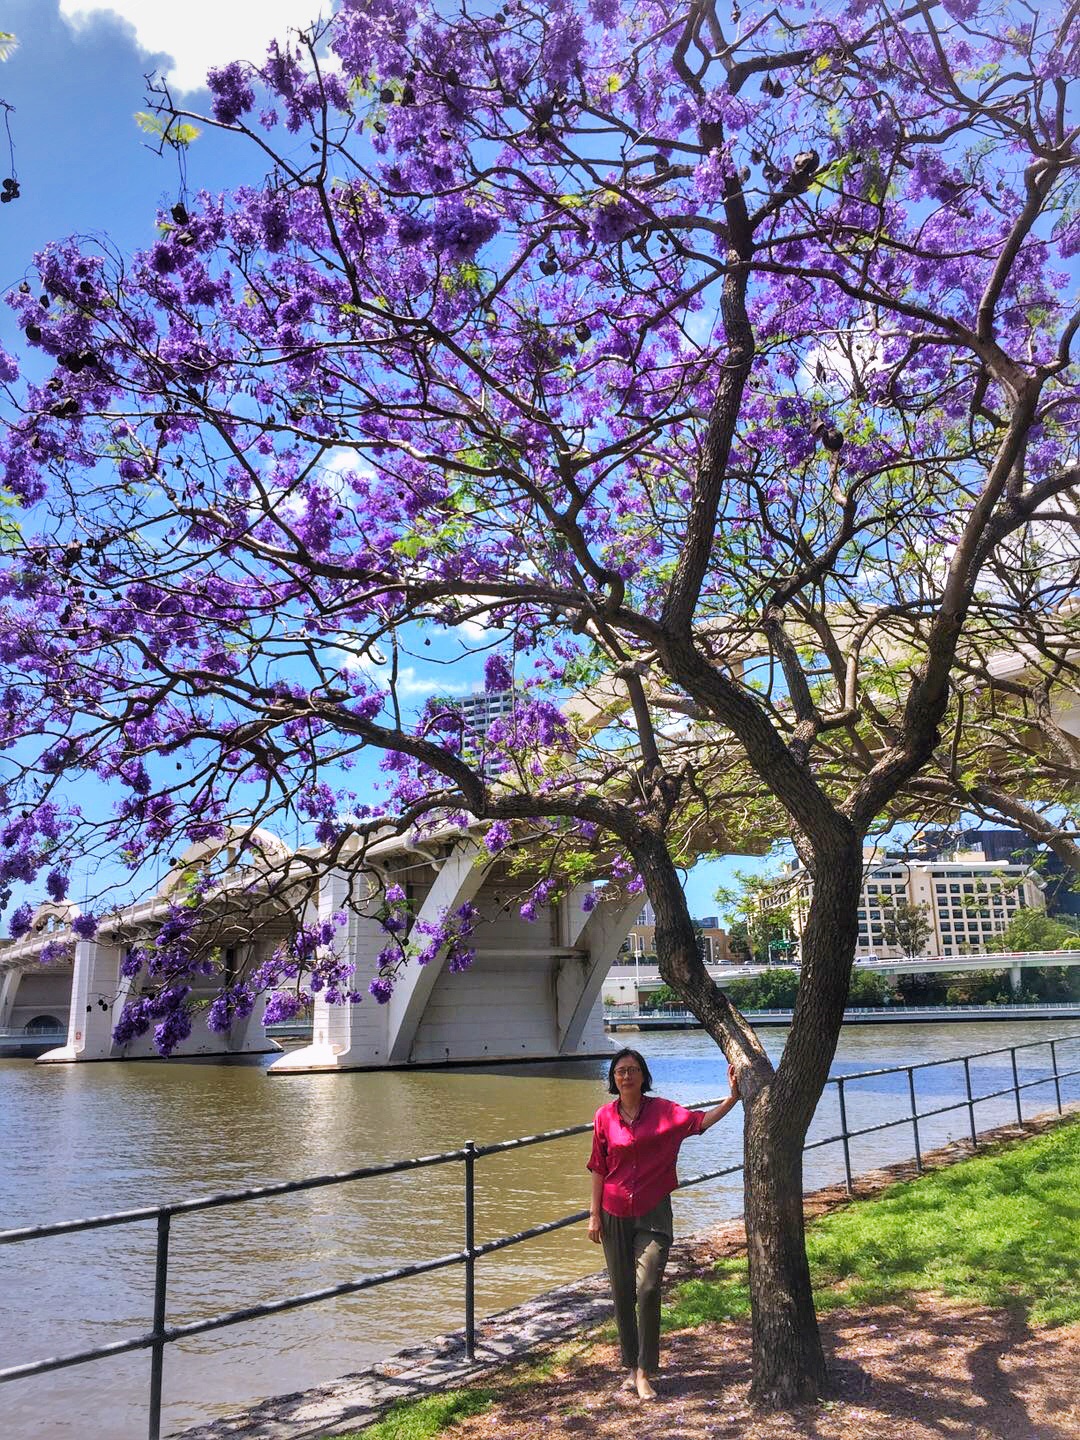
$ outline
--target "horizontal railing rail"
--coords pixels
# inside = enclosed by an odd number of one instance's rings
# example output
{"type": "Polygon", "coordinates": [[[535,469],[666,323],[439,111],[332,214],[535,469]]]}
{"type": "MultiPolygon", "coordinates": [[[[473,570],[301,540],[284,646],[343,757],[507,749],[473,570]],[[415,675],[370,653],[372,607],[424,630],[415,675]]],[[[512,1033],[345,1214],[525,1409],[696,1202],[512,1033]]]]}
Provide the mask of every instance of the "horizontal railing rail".
{"type": "MultiPolygon", "coordinates": [[[[903,1015],[925,1013],[955,1012],[976,1013],[989,1012],[1044,1012],[1048,1010],[1080,1015],[1080,1002],[1044,1000],[1035,1002],[990,1002],[949,1004],[945,1002],[915,1006],[901,1004],[880,1006],[850,1006],[845,1009],[845,1015],[903,1015]]],[[[700,1023],[691,1011],[682,1007],[663,1005],[644,1007],[631,1004],[614,1004],[606,1003],[603,1008],[604,1019],[657,1018],[690,1019],[700,1023]]],[[[748,1008],[741,1012],[750,1019],[759,1016],[793,1016],[792,1007],[772,1008],[748,1008]]]]}
{"type": "MultiPolygon", "coordinates": [[[[465,1267],[465,1349],[470,1360],[476,1354],[475,1273],[478,1259],[586,1220],[588,1209],[478,1243],[475,1236],[475,1164],[478,1159],[585,1134],[593,1130],[590,1122],[482,1145],[473,1142],[436,1154],[368,1165],[346,1170],[100,1215],[0,1231],[0,1246],[131,1224],[156,1222],[156,1240],[153,1318],[150,1331],[105,1344],[0,1369],[0,1383],[29,1378],[86,1363],[147,1349],[151,1352],[148,1418],[148,1440],[160,1440],[163,1364],[166,1347],[174,1342],[459,1265],[465,1267]],[[464,1165],[464,1243],[461,1249],[307,1292],[247,1306],[181,1324],[166,1324],[169,1245],[173,1218],[265,1199],[398,1174],[444,1164],[464,1165]]],[[[1058,1114],[1063,1113],[1062,1082],[1080,1075],[1080,1068],[1061,1069],[1057,1046],[1080,1041],[1078,1033],[923,1062],[831,1076],[827,1084],[836,1086],[840,1131],[805,1143],[806,1151],[841,1145],[847,1191],[853,1193],[851,1141],[899,1127],[912,1125],[916,1168],[921,1173],[924,1161],[919,1122],[967,1108],[971,1145],[978,1146],[975,1106],[1013,1094],[1018,1122],[1023,1123],[1022,1092],[1053,1084],[1058,1114]],[[907,1076],[907,1114],[852,1130],[847,1122],[847,1098],[851,1084],[895,1075],[907,1076]],[[964,1094],[958,1101],[919,1110],[914,1076],[919,1072],[950,1065],[964,1066],[964,1094]],[[1008,1054],[1011,1060],[1011,1084],[985,1093],[972,1092],[971,1063],[1008,1054]],[[1048,1047],[1051,1054],[1048,1074],[1020,1081],[1016,1052],[1048,1047]]],[[[741,1172],[743,1164],[738,1162],[690,1177],[679,1185],[684,1189],[741,1172]]],[[[709,1108],[721,1102],[715,1099],[694,1102],[695,1108],[709,1108]]]]}

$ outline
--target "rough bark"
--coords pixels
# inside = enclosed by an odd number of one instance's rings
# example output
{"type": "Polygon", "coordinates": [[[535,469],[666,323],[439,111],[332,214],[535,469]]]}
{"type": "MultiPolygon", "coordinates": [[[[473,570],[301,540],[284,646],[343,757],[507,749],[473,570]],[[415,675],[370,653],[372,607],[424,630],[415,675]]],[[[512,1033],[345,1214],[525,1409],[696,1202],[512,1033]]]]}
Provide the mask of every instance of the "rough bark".
{"type": "Polygon", "coordinates": [[[803,1210],[802,1147],[778,1116],[771,1084],[747,1102],[744,1119],[744,1202],[752,1318],[752,1375],[750,1397],[754,1403],[779,1410],[826,1394],[827,1376],[814,1304],[805,1245],[803,1210]]]}
{"type": "Polygon", "coordinates": [[[776,1074],[760,1093],[748,1097],[746,1108],[744,1186],[754,1341],[751,1398],[755,1403],[779,1409],[826,1393],[827,1373],[819,1335],[806,1256],[802,1207],[802,1156],[806,1133],[825,1085],[842,1025],[857,937],[857,904],[862,881],[861,842],[855,834],[817,850],[815,888],[804,934],[801,981],[792,1026],[776,1074]]]}
{"type": "Polygon", "coordinates": [[[767,1408],[783,1408],[824,1395],[828,1382],[806,1257],[802,1204],[802,1151],[806,1133],[824,1087],[841,1028],[857,938],[857,904],[862,881],[861,841],[850,830],[818,853],[818,877],[804,935],[803,975],[792,1026],[780,1065],[775,1071],[752,1029],[709,976],[700,958],[679,875],[659,838],[643,835],[634,849],[656,914],[656,946],[661,977],[680,995],[736,1067],[745,1108],[744,1190],[753,1332],[751,1400],[767,1408]]]}

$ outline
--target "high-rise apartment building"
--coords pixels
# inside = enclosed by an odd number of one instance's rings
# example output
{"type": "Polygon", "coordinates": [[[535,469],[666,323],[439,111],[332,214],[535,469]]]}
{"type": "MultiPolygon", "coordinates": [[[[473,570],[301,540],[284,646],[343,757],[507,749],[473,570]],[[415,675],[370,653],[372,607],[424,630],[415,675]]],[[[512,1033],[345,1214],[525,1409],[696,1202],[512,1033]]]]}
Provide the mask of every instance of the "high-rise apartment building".
{"type": "Polygon", "coordinates": [[[463,696],[448,698],[445,703],[459,713],[464,720],[463,751],[466,759],[482,768],[488,775],[497,773],[503,767],[500,763],[487,758],[485,742],[489,728],[496,719],[509,715],[513,712],[515,696],[512,689],[494,692],[480,691],[463,696]]]}
{"type": "Polygon", "coordinates": [[[491,723],[497,718],[510,714],[514,704],[514,692],[510,690],[492,692],[480,691],[455,699],[453,703],[463,716],[468,729],[476,735],[483,737],[491,723]]]}

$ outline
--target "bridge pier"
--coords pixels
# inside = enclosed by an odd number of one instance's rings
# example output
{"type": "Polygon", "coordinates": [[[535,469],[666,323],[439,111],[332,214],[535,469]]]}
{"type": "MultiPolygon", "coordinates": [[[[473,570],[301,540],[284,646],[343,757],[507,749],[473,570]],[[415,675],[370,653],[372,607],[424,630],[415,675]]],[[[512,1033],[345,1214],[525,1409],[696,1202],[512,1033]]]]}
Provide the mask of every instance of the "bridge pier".
{"type": "Polygon", "coordinates": [[[0,978],[0,1031],[7,1029],[10,1025],[14,1007],[15,997],[21,978],[21,971],[12,967],[4,972],[0,978]]]}
{"type": "MultiPolygon", "coordinates": [[[[367,998],[359,1004],[329,1005],[323,994],[317,994],[313,1006],[313,1042],[298,1049],[286,1051],[268,1067],[273,1073],[323,1071],[385,1065],[387,1050],[385,1030],[374,1001],[367,998]]],[[[376,898],[375,886],[370,887],[358,910],[346,908],[352,882],[347,873],[338,868],[321,877],[318,896],[318,917],[323,922],[344,909],[348,921],[336,940],[354,966],[351,985],[366,995],[368,984],[377,972],[376,956],[388,937],[373,914],[364,913],[368,904],[376,898]]]]}
{"type": "MultiPolygon", "coordinates": [[[[587,914],[582,905],[592,886],[578,886],[559,906],[537,906],[535,921],[521,919],[514,898],[530,885],[466,836],[440,846],[386,856],[385,880],[405,887],[418,921],[434,921],[471,900],[481,913],[470,942],[476,950],[474,963],[462,973],[449,973],[442,953],[423,966],[411,962],[402,969],[390,1001],[382,1006],[367,996],[360,1005],[328,1005],[320,998],[315,1002],[312,1044],[284,1054],[268,1068],[273,1075],[395,1066],[489,1062],[607,1054],[611,1045],[604,1035],[600,989],[607,970],[641,905],[640,896],[599,903],[587,914]]],[[[354,967],[352,985],[364,992],[377,971],[377,955],[388,939],[374,913],[367,914],[361,901],[341,941],[354,967]]],[[[339,872],[326,877],[318,900],[323,918],[343,907],[349,879],[339,872]]]]}
{"type": "Polygon", "coordinates": [[[588,914],[583,904],[592,887],[584,884],[572,890],[563,903],[560,919],[567,945],[578,949],[580,953],[560,960],[557,965],[555,1002],[560,1055],[596,1052],[598,1035],[603,1031],[602,1016],[598,1015],[603,982],[641,906],[641,896],[632,896],[620,903],[599,904],[588,914]],[[587,1033],[591,1023],[600,1027],[598,1032],[587,1033]]]}
{"type": "MultiPolygon", "coordinates": [[[[425,966],[410,964],[399,978],[387,1007],[387,1056],[390,1064],[406,1064],[412,1059],[414,1044],[437,983],[442,975],[446,956],[444,950],[425,966]]],[[[417,915],[417,922],[433,923],[446,913],[452,914],[460,906],[475,899],[486,873],[480,850],[473,840],[466,839],[456,844],[441,865],[417,915]]]]}
{"type": "Polygon", "coordinates": [[[130,983],[119,974],[123,951],[120,945],[80,939],[75,942],[67,1039],[65,1045],[44,1053],[36,1062],[42,1064],[71,1063],[82,1060],[98,1060],[112,1058],[114,1048],[112,1033],[130,983]]]}
{"type": "MultiPolygon", "coordinates": [[[[119,1047],[112,1036],[134,982],[120,972],[127,946],[95,939],[75,942],[67,1042],[37,1057],[37,1064],[64,1064],[98,1060],[158,1058],[152,1031],[119,1047]]],[[[196,1010],[190,1036],[179,1044],[174,1052],[177,1057],[277,1053],[282,1047],[266,1037],[261,1022],[261,1011],[258,1005],[251,1016],[234,1024],[230,1031],[220,1034],[208,1030],[204,1009],[196,1010]]]]}

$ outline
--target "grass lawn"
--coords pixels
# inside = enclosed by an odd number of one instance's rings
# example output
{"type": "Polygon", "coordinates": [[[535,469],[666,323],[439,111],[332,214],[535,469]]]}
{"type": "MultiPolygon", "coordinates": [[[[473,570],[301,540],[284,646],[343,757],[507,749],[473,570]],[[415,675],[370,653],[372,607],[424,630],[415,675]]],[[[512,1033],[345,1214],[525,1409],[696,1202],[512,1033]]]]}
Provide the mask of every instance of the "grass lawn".
{"type": "MultiPolygon", "coordinates": [[[[1080,1122],[1073,1121],[1033,1139],[1006,1143],[976,1156],[825,1216],[807,1228],[807,1244],[818,1310],[899,1299],[926,1290],[991,1306],[1024,1305],[1032,1324],[1080,1321],[1080,1122]]],[[[749,1313],[745,1258],[720,1262],[713,1276],[678,1286],[665,1310],[665,1329],[676,1329],[749,1313]]]]}
{"type": "MultiPolygon", "coordinates": [[[[1074,1120],[1036,1137],[995,1146],[978,1155],[822,1217],[807,1227],[807,1243],[818,1311],[901,1300],[927,1290],[993,1307],[1023,1306],[1032,1325],[1080,1321],[1080,1120],[1074,1120]]],[[[342,1440],[427,1440],[463,1417],[483,1412],[511,1389],[532,1384],[589,1347],[579,1341],[501,1378],[499,1389],[469,1388],[398,1403],[377,1423],[342,1440]]],[[[708,1277],[683,1283],[674,1290],[664,1310],[664,1328],[674,1331],[750,1313],[745,1258],[720,1261],[708,1277]]]]}

